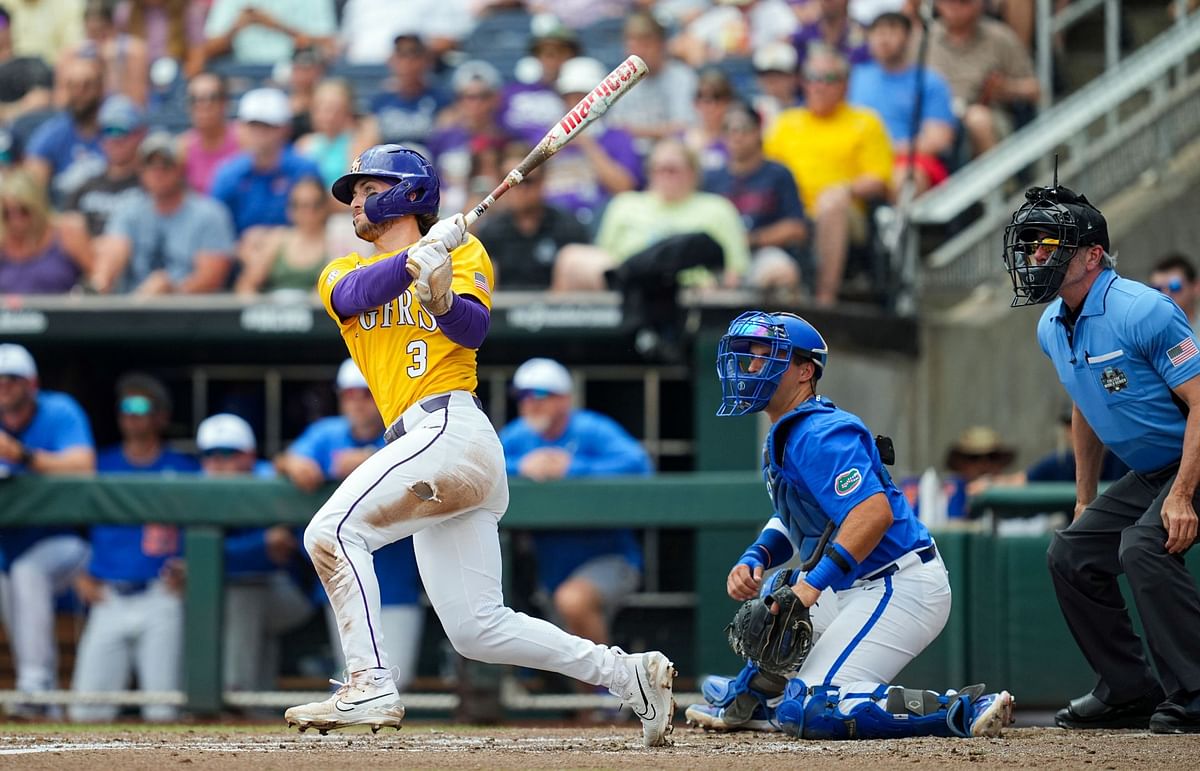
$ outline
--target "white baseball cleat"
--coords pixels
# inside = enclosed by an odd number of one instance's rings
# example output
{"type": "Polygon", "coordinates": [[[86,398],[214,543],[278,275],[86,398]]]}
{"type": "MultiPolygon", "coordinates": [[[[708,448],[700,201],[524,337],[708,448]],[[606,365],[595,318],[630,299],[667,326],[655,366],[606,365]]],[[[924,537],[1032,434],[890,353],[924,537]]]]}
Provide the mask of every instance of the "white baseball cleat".
{"type": "Polygon", "coordinates": [[[384,670],[366,670],[351,674],[346,683],[331,679],[331,683],[340,686],[332,696],[325,700],[292,707],[285,712],[285,719],[290,727],[298,727],[300,732],[314,727],[324,736],[328,731],[356,725],[370,725],[374,733],[384,726],[400,729],[405,713],[392,674],[384,670]]]}
{"type": "Polygon", "coordinates": [[[1008,691],[1003,690],[998,693],[990,693],[982,696],[971,704],[972,714],[970,729],[972,737],[1001,737],[1002,729],[1014,722],[1013,713],[1014,699],[1008,691]]]}
{"type": "Polygon", "coordinates": [[[673,730],[672,722],[676,707],[672,690],[674,677],[677,673],[673,664],[665,655],[659,652],[649,652],[641,654],[625,654],[617,649],[618,672],[612,692],[624,702],[642,722],[644,745],[648,747],[664,746],[670,743],[667,737],[673,730]]]}

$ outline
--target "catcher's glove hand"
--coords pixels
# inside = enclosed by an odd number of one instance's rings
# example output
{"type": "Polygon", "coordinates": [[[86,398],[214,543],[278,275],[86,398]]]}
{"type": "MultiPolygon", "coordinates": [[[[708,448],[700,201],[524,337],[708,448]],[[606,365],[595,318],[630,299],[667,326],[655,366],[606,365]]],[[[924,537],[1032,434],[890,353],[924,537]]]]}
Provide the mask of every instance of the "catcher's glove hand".
{"type": "Polygon", "coordinates": [[[787,677],[795,672],[811,650],[813,631],[809,611],[791,589],[790,580],[794,571],[780,571],[771,583],[773,590],[759,598],[747,601],[740,607],[726,630],[731,647],[736,654],[754,662],[762,672],[787,677]],[[778,606],[778,613],[772,613],[772,606],[778,606]]]}

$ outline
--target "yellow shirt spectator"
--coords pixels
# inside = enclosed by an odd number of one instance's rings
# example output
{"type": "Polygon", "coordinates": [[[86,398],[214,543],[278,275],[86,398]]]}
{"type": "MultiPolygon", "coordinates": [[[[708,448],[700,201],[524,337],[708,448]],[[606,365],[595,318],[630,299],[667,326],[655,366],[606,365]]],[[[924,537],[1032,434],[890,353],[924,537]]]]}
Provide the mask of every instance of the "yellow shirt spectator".
{"type": "Polygon", "coordinates": [[[63,51],[77,47],[84,38],[84,0],[17,0],[19,1],[3,3],[10,17],[13,53],[17,56],[39,57],[52,66],[63,51]]]}
{"type": "Polygon", "coordinates": [[[847,184],[864,175],[876,177],[886,186],[892,175],[893,156],[891,145],[882,120],[871,110],[841,103],[827,118],[817,117],[804,107],[785,110],[775,121],[764,140],[765,157],[786,165],[796,179],[805,210],[810,213],[817,211],[817,200],[821,192],[834,185],[847,184]]]}

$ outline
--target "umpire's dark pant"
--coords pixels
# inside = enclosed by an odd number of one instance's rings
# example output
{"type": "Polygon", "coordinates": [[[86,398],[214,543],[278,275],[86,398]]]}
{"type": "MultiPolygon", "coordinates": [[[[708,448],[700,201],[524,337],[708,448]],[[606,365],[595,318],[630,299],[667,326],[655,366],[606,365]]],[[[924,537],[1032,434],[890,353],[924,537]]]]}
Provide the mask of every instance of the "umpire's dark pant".
{"type": "Polygon", "coordinates": [[[1164,547],[1167,535],[1161,519],[1161,506],[1175,478],[1177,466],[1152,474],[1129,473],[1101,494],[1069,527],[1055,534],[1048,552],[1049,567],[1060,606],[1077,644],[1100,679],[1092,694],[1107,704],[1119,704],[1142,697],[1155,687],[1155,676],[1144,657],[1142,644],[1134,631],[1116,579],[1121,572],[1126,573],[1163,689],[1168,695],[1177,690],[1200,691],[1200,596],[1181,555],[1169,555],[1164,547]]]}

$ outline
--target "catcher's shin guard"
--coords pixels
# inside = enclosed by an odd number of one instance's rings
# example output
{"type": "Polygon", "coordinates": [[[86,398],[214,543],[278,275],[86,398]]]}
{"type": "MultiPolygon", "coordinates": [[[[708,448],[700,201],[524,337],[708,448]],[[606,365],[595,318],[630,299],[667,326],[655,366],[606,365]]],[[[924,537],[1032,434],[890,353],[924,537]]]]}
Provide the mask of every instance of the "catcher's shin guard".
{"type": "Polygon", "coordinates": [[[914,737],[918,736],[971,737],[974,720],[973,704],[981,697],[983,685],[974,686],[942,694],[874,683],[855,683],[844,686],[819,686],[809,689],[798,677],[789,681],[783,699],[776,709],[776,718],[785,733],[804,739],[858,739],[914,737]]]}

